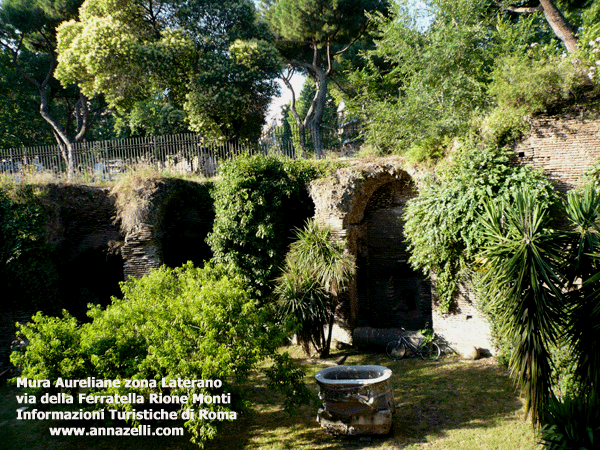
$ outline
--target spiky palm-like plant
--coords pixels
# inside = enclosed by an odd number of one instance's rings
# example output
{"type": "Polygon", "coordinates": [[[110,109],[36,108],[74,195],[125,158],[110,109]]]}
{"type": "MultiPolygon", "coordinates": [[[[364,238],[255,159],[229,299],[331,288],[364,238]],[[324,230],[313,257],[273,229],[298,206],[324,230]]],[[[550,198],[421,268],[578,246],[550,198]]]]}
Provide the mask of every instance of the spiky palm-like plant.
{"type": "Polygon", "coordinates": [[[565,283],[565,278],[561,270],[561,263],[564,259],[564,236],[545,227],[549,213],[536,204],[526,192],[520,191],[515,196],[515,200],[510,204],[486,203],[482,220],[483,232],[486,243],[480,257],[484,267],[483,283],[499,316],[501,330],[515,345],[509,364],[512,374],[526,398],[526,412],[530,414],[534,424],[538,424],[545,406],[553,396],[551,380],[552,368],[549,347],[559,339],[564,318],[564,313],[561,293],[565,283]]]}
{"type": "Polygon", "coordinates": [[[575,362],[575,374],[579,382],[583,395],[599,395],[600,371],[600,352],[598,348],[598,337],[600,333],[600,259],[600,194],[594,184],[588,184],[579,192],[573,191],[569,192],[565,204],[565,209],[572,229],[569,233],[570,258],[565,265],[571,284],[565,296],[567,303],[573,305],[567,326],[566,333],[575,362]],[[580,286],[575,286],[578,281],[582,282],[580,286]]]}
{"type": "Polygon", "coordinates": [[[278,313],[281,319],[285,320],[290,319],[294,321],[296,326],[295,331],[298,341],[302,346],[306,354],[310,354],[311,344],[316,350],[324,347],[326,340],[324,333],[324,327],[328,324],[331,308],[331,297],[328,292],[323,289],[317,280],[312,277],[307,273],[300,272],[297,267],[288,265],[283,273],[278,279],[274,292],[279,299],[279,309],[278,313]]]}
{"type": "Polygon", "coordinates": [[[280,301],[280,311],[283,315],[295,317],[303,333],[308,333],[314,338],[319,332],[323,333],[323,325],[328,324],[328,338],[321,334],[321,342],[315,342],[321,357],[327,357],[329,353],[336,310],[340,302],[339,295],[349,284],[355,273],[355,259],[345,251],[345,242],[333,239],[331,229],[327,227],[319,227],[315,221],[308,221],[305,228],[296,232],[297,240],[291,244],[286,260],[283,274],[277,281],[277,291],[280,301]],[[328,301],[322,301],[321,291],[327,293],[328,301]],[[322,324],[323,314],[328,318],[322,324]]]}

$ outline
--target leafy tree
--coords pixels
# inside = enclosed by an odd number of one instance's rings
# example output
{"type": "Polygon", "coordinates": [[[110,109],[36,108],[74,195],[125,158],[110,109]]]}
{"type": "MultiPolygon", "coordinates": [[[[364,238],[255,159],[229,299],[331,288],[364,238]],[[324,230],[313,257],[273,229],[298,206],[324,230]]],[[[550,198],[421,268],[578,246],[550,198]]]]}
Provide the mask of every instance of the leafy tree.
{"type": "MultiPolygon", "coordinates": [[[[339,140],[337,135],[338,125],[337,105],[334,99],[328,91],[321,128],[322,141],[324,148],[331,149],[338,147],[339,140]]],[[[316,87],[314,82],[309,77],[305,82],[301,91],[295,107],[296,115],[301,118],[305,118],[309,111],[316,92],[316,87]]],[[[288,119],[293,122],[296,121],[296,126],[293,130],[293,136],[294,144],[298,152],[306,152],[310,150],[314,150],[313,140],[311,134],[307,137],[304,132],[304,125],[301,120],[299,127],[298,122],[295,118],[294,112],[290,105],[288,108],[288,119]]]]}
{"type": "MultiPolygon", "coordinates": [[[[20,334],[31,342],[23,353],[13,352],[10,360],[22,370],[22,376],[34,379],[79,378],[156,380],[155,388],[135,389],[126,387],[92,388],[87,394],[125,395],[130,392],[143,395],[158,393],[190,396],[194,394],[217,395],[228,392],[232,394],[232,403],[204,403],[203,409],[226,412],[242,412],[243,400],[237,386],[259,362],[274,356],[276,366],[270,371],[278,377],[275,384],[288,390],[291,405],[300,398],[307,398],[306,388],[302,384],[304,373],[289,362],[289,358],[274,353],[283,336],[270,319],[269,309],[257,307],[240,278],[227,276],[223,266],[196,268],[189,264],[177,269],[161,268],[140,279],[124,283],[122,287],[123,299],[114,299],[106,309],[91,305],[89,312],[91,322],[79,325],[74,318],[67,315],[60,319],[36,315],[33,322],[20,327],[20,334]],[[221,380],[224,387],[162,387],[162,378],[196,380],[221,380]]],[[[196,415],[184,424],[192,435],[192,440],[201,446],[216,435],[218,421],[205,420],[196,415]]],[[[180,411],[190,407],[183,402],[180,411]]]]}
{"type": "Polygon", "coordinates": [[[64,83],[78,83],[85,95],[94,96],[104,94],[109,104],[121,111],[132,108],[137,102],[163,96],[173,108],[184,111],[190,128],[220,138],[257,140],[269,101],[277,89],[273,80],[281,68],[277,52],[268,41],[270,36],[265,27],[258,23],[252,2],[245,0],[186,2],[175,0],[147,1],[131,3],[112,0],[86,0],[81,8],[79,19],[62,24],[59,31],[59,64],[56,76],[64,83]]]}
{"type": "Polygon", "coordinates": [[[114,127],[118,135],[124,137],[168,135],[184,133],[188,131],[188,125],[185,120],[185,111],[177,108],[172,105],[165,96],[161,95],[137,103],[129,110],[117,115],[114,127]]]}
{"type": "MultiPolygon", "coordinates": [[[[334,75],[336,59],[346,54],[357,41],[365,36],[369,20],[369,14],[380,13],[387,13],[389,5],[387,1],[379,0],[331,0],[327,1],[307,0],[263,0],[266,18],[277,36],[277,44],[286,64],[309,75],[315,81],[316,91],[308,111],[301,124],[299,117],[294,114],[301,130],[309,128],[313,139],[316,155],[320,157],[323,152],[323,145],[321,128],[326,105],[329,79],[334,75]]],[[[294,103],[292,103],[292,113],[294,110],[294,103]]]]}
{"type": "Polygon", "coordinates": [[[365,52],[366,66],[350,76],[358,94],[347,102],[349,109],[365,120],[365,140],[384,153],[394,152],[405,153],[411,146],[430,140],[435,146],[441,144],[444,138],[452,138],[467,129],[473,114],[486,108],[489,102],[486,87],[493,62],[488,50],[492,42],[493,30],[488,1],[465,1],[431,0],[423,3],[431,10],[432,20],[425,29],[408,2],[400,2],[391,18],[377,17],[376,21],[379,31],[375,40],[376,48],[365,52]]]}
{"type": "Polygon", "coordinates": [[[279,298],[280,304],[279,313],[283,318],[296,320],[299,326],[297,334],[308,354],[311,343],[323,358],[329,356],[332,334],[336,311],[340,304],[340,294],[347,288],[355,273],[355,263],[353,257],[345,251],[345,242],[334,240],[330,228],[321,228],[315,221],[309,221],[303,230],[298,230],[296,234],[297,240],[291,244],[290,249],[286,257],[283,275],[278,280],[275,292],[279,298]],[[327,338],[323,329],[328,326],[327,338]]]}
{"type": "Polygon", "coordinates": [[[53,78],[57,64],[56,27],[63,21],[75,17],[81,2],[48,1],[36,0],[5,0],[0,7],[0,44],[12,57],[12,64],[22,77],[36,88],[41,116],[50,126],[66,165],[69,178],[73,175],[74,167],[72,145],[83,140],[91,127],[93,115],[93,109],[87,97],[73,86],[61,90],[53,78]],[[61,99],[64,106],[58,110],[52,107],[55,99],[61,99]],[[31,59],[36,58],[36,65],[30,66],[31,59]],[[63,112],[62,120],[59,112],[63,112]]]}
{"type": "MultiPolygon", "coordinates": [[[[38,93],[34,85],[21,76],[15,68],[12,62],[12,55],[2,47],[0,53],[0,147],[5,148],[52,144],[55,140],[47,125],[40,115],[38,93]]],[[[28,53],[32,58],[32,63],[36,62],[36,54],[28,53]]]]}
{"type": "Polygon", "coordinates": [[[532,2],[524,1],[516,2],[508,0],[495,2],[508,11],[519,14],[525,14],[541,12],[550,26],[556,37],[562,41],[569,53],[575,53],[578,46],[578,40],[576,36],[576,31],[573,25],[567,20],[554,1],[550,0],[541,0],[533,2],[535,5],[528,5],[532,2]]]}

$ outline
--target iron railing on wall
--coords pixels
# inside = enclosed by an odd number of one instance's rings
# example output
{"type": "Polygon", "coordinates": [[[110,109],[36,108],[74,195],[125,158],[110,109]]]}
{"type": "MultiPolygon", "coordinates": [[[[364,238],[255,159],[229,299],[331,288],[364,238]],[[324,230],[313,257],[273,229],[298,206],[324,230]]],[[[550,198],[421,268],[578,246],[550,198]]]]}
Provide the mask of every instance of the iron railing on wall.
{"type": "MultiPolygon", "coordinates": [[[[76,174],[90,174],[101,179],[110,179],[137,165],[153,166],[160,170],[165,169],[182,173],[194,173],[210,177],[216,175],[221,162],[241,154],[274,153],[293,158],[297,156],[293,146],[274,145],[266,143],[255,145],[210,142],[201,135],[189,134],[143,137],[78,143],[73,145],[73,166],[76,174]]],[[[58,177],[66,177],[67,165],[57,144],[44,146],[4,149],[0,149],[0,173],[8,174],[39,173],[50,173],[58,177]]]]}

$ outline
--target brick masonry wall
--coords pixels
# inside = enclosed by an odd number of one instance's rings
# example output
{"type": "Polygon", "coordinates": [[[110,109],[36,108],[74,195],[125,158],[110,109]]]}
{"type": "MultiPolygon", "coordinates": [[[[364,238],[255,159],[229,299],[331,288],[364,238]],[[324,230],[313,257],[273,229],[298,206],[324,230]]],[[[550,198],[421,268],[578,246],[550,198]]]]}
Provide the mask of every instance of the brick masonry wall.
{"type": "Polygon", "coordinates": [[[554,182],[561,191],[565,192],[581,185],[583,176],[593,164],[600,161],[600,119],[588,118],[581,115],[573,114],[569,116],[553,117],[543,116],[533,120],[531,131],[517,148],[516,153],[521,162],[543,170],[547,177],[554,182]]]}
{"type": "Polygon", "coordinates": [[[444,339],[452,349],[461,354],[467,353],[470,348],[474,347],[478,348],[483,355],[493,355],[495,350],[490,333],[490,327],[488,321],[477,309],[475,305],[476,300],[474,292],[469,288],[468,284],[462,284],[455,299],[455,306],[451,312],[447,313],[440,313],[434,295],[433,308],[433,328],[436,334],[444,339]]]}
{"type": "MultiPolygon", "coordinates": [[[[566,116],[543,116],[533,119],[530,132],[515,149],[519,162],[540,169],[556,186],[563,193],[581,185],[585,174],[591,166],[600,160],[600,119],[574,113],[566,116]]],[[[433,324],[435,332],[442,336],[459,351],[470,346],[476,347],[493,354],[494,350],[487,321],[478,311],[475,306],[476,301],[474,292],[465,285],[462,285],[456,300],[457,309],[450,314],[440,314],[434,301],[433,324]]]]}
{"type": "Polygon", "coordinates": [[[368,161],[351,161],[349,167],[339,169],[330,177],[311,183],[310,194],[315,206],[315,218],[319,223],[331,226],[335,236],[346,239],[348,251],[356,258],[358,272],[346,302],[341,308],[334,334],[335,339],[345,342],[352,342],[352,331],[360,325],[379,330],[396,326],[396,335],[400,326],[410,326],[408,322],[420,327],[431,320],[431,301],[429,284],[412,272],[406,263],[406,249],[403,241],[402,224],[399,220],[407,200],[417,194],[413,180],[417,175],[406,169],[404,161],[391,157],[368,161]],[[393,303],[411,293],[409,301],[393,303]]]}

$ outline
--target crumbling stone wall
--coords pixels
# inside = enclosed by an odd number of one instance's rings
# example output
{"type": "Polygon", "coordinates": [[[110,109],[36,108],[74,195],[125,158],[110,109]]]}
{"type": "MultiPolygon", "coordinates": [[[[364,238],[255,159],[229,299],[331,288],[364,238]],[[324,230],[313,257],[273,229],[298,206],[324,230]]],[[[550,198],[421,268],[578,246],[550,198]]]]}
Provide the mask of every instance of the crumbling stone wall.
{"type": "Polygon", "coordinates": [[[75,314],[85,313],[87,303],[106,303],[110,296],[119,293],[118,282],[123,279],[123,260],[119,251],[122,239],[118,225],[114,223],[115,213],[115,203],[108,189],[78,185],[51,184],[46,187],[48,192],[43,201],[46,218],[46,239],[54,246],[61,289],[61,295],[75,314]]]}
{"type": "MultiPolygon", "coordinates": [[[[493,355],[495,351],[488,319],[477,309],[475,292],[471,288],[469,282],[459,285],[458,292],[455,296],[452,311],[443,314],[438,308],[439,304],[432,293],[434,299],[433,304],[432,324],[436,335],[440,336],[450,347],[461,354],[467,354],[474,347],[478,349],[482,355],[493,355]]],[[[435,283],[435,276],[432,281],[435,283]]]]}
{"type": "MultiPolygon", "coordinates": [[[[88,303],[107,303],[111,296],[119,293],[119,281],[123,280],[123,260],[119,251],[122,238],[119,228],[114,222],[116,212],[114,199],[109,195],[108,189],[87,186],[60,184],[49,184],[44,187],[48,193],[41,199],[46,218],[46,239],[53,247],[48,256],[56,266],[59,290],[56,294],[58,304],[41,305],[46,311],[55,312],[64,306],[76,317],[84,318],[88,303]]],[[[36,311],[31,305],[13,305],[4,309],[0,315],[0,369],[7,366],[11,343],[15,338],[15,322],[27,322],[36,311]]]]}
{"type": "MultiPolygon", "coordinates": [[[[585,174],[591,166],[600,161],[600,119],[583,112],[574,112],[566,115],[554,116],[541,116],[533,119],[530,132],[515,149],[519,162],[543,170],[544,174],[553,182],[560,191],[565,192],[581,185],[585,174]]],[[[438,313],[434,298],[433,326],[436,333],[442,336],[459,351],[472,346],[479,348],[485,352],[494,353],[488,322],[477,309],[475,294],[467,285],[461,285],[455,301],[456,307],[452,312],[445,314],[438,313]]]]}
{"type": "Polygon", "coordinates": [[[159,267],[164,263],[174,268],[188,261],[200,265],[211,257],[210,249],[205,242],[206,235],[212,228],[214,214],[210,197],[210,186],[198,183],[176,179],[157,179],[144,186],[144,200],[136,203],[136,207],[127,213],[136,216],[135,223],[123,230],[124,240],[121,252],[124,260],[123,272],[126,279],[130,277],[138,278],[159,267]]]}
{"type": "Polygon", "coordinates": [[[310,187],[310,193],[315,205],[315,218],[318,223],[330,225],[335,236],[346,239],[348,250],[357,260],[357,275],[349,290],[349,295],[339,313],[335,339],[351,343],[353,330],[359,326],[377,328],[423,327],[431,318],[431,303],[429,283],[411,270],[407,263],[408,257],[403,235],[401,217],[407,200],[416,195],[414,177],[419,175],[404,168],[404,160],[396,158],[382,158],[372,161],[352,161],[348,167],[338,169],[332,176],[314,181],[310,187]]]}

